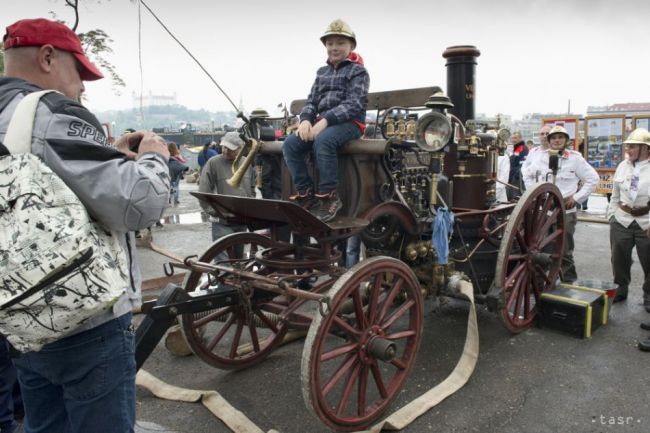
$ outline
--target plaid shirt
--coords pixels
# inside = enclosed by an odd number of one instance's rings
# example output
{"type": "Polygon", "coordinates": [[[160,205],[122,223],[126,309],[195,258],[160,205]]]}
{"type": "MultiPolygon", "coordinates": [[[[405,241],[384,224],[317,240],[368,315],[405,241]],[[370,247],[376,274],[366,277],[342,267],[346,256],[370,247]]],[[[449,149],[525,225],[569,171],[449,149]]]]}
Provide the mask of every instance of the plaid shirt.
{"type": "Polygon", "coordinates": [[[335,67],[329,64],[318,69],[316,78],[309,95],[306,104],[300,114],[300,121],[307,120],[314,124],[317,116],[325,118],[330,126],[353,120],[365,124],[367,100],[370,79],[367,71],[363,65],[346,59],[335,67]]]}

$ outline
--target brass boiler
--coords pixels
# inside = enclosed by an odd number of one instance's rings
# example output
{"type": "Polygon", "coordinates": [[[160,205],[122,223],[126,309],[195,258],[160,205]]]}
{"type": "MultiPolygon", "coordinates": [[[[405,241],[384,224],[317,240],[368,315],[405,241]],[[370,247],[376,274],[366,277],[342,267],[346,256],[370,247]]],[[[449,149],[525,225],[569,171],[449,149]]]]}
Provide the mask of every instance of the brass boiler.
{"type": "Polygon", "coordinates": [[[459,155],[455,168],[450,167],[449,172],[445,174],[453,181],[453,199],[454,207],[469,209],[487,209],[495,200],[495,181],[498,153],[495,145],[496,137],[486,133],[475,133],[465,138],[464,142],[459,143],[457,149],[459,155]]]}
{"type": "Polygon", "coordinates": [[[251,138],[246,141],[245,145],[241,150],[233,162],[232,165],[233,176],[226,181],[228,185],[234,188],[238,188],[244,175],[254,159],[261,146],[260,142],[255,139],[251,138]],[[243,162],[239,164],[241,159],[247,150],[248,152],[243,162]]]}

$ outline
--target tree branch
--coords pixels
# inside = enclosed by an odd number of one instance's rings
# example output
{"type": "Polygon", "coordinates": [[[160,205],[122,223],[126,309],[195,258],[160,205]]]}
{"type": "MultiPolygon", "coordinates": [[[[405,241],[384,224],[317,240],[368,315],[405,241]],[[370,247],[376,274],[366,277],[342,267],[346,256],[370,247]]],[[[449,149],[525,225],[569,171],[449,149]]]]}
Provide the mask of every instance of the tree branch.
{"type": "Polygon", "coordinates": [[[78,5],[78,0],[65,0],[66,4],[70,7],[73,8],[75,15],[75,20],[74,25],[70,28],[74,31],[76,31],[79,22],[78,5]]]}

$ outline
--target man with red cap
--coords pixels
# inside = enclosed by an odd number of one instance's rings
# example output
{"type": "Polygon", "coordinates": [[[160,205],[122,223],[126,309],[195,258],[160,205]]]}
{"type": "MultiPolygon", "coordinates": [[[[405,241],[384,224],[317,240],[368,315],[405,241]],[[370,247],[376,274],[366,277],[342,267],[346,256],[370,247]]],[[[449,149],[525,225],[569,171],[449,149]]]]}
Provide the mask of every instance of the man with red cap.
{"type": "MultiPolygon", "coordinates": [[[[102,73],[85,55],[78,37],[63,24],[44,19],[26,19],[8,26],[3,39],[5,68],[5,76],[0,78],[0,144],[4,138],[15,107],[27,94],[45,89],[61,92],[46,94],[39,103],[34,120],[31,151],[56,173],[78,197],[92,217],[105,228],[119,234],[120,244],[128,259],[130,282],[123,294],[112,306],[91,318],[59,340],[44,345],[41,350],[22,353],[15,360],[26,412],[24,426],[26,433],[90,432],[121,433],[133,431],[135,420],[135,380],[134,335],[131,323],[131,310],[141,302],[140,290],[141,278],[135,254],[134,230],[146,228],[159,219],[168,203],[170,182],[167,161],[169,154],[165,141],[155,134],[143,132],[125,134],[117,140],[114,148],[109,145],[98,120],[79,102],[84,89],[83,81],[102,79],[102,73]]],[[[7,147],[0,145],[0,157],[9,153],[7,147]]]]}

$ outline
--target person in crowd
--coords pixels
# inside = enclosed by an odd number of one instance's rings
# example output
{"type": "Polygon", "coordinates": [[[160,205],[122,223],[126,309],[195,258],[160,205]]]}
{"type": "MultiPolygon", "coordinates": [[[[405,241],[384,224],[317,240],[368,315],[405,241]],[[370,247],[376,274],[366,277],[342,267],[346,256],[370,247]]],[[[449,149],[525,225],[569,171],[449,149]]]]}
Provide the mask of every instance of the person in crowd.
{"type": "MultiPolygon", "coordinates": [[[[201,175],[199,183],[199,192],[245,197],[255,197],[254,184],[254,172],[251,166],[247,168],[239,186],[235,188],[229,185],[226,181],[233,176],[232,167],[233,162],[245,144],[237,132],[232,131],[225,134],[221,140],[222,153],[208,160],[201,175]]],[[[247,231],[248,227],[244,225],[230,224],[221,220],[212,207],[204,201],[200,201],[200,205],[206,213],[210,215],[212,223],[212,240],[215,241],[228,234],[247,231]]],[[[224,253],[220,260],[227,258],[224,253]]],[[[241,251],[237,251],[237,255],[241,256],[241,251]]]]}
{"type": "Polygon", "coordinates": [[[608,218],[610,222],[610,235],[611,259],[614,281],[617,285],[617,292],[613,302],[619,302],[627,299],[629,285],[631,281],[632,250],[636,247],[637,254],[644,273],[643,292],[643,304],[646,310],[650,313],[650,240],[647,233],[650,229],[650,166],[649,157],[650,135],[646,129],[637,127],[624,142],[628,158],[620,163],[615,172],[611,199],[608,209],[608,218]]]}
{"type": "Polygon", "coordinates": [[[567,149],[569,135],[565,128],[556,125],[548,133],[549,148],[536,152],[522,174],[526,188],[530,188],[537,182],[546,182],[550,178],[549,159],[549,149],[559,152],[559,167],[556,177],[556,185],[559,189],[563,197],[566,211],[565,222],[565,246],[562,259],[561,270],[561,278],[563,282],[573,282],[578,278],[573,257],[575,228],[577,223],[576,204],[592,193],[598,183],[599,177],[597,173],[584,159],[580,153],[567,149]],[[577,187],[581,181],[582,187],[577,187]]]}
{"type": "Polygon", "coordinates": [[[172,142],[168,142],[168,149],[170,153],[170,157],[168,163],[171,184],[170,205],[173,201],[173,206],[178,206],[180,202],[180,182],[184,175],[189,169],[181,155],[176,143],[172,142]]]}
{"type": "Polygon", "coordinates": [[[506,154],[498,156],[497,162],[497,172],[496,193],[496,201],[502,203],[506,203],[508,202],[506,186],[505,184],[508,183],[509,178],[510,166],[510,159],[506,154]]]}
{"type": "Polygon", "coordinates": [[[548,149],[549,144],[547,139],[548,133],[551,128],[549,125],[543,125],[538,134],[540,141],[540,145],[534,147],[529,153],[526,159],[523,163],[521,167],[521,173],[528,169],[528,165],[535,159],[534,155],[538,152],[548,149]]]}
{"type": "Polygon", "coordinates": [[[140,287],[141,281],[132,231],[149,225],[160,218],[168,204],[169,180],[167,161],[169,154],[165,140],[152,133],[139,132],[126,134],[116,140],[115,147],[109,145],[99,121],[79,102],[85,89],[83,82],[102,78],[102,73],[85,55],[78,36],[63,24],[45,19],[24,19],[8,26],[3,39],[5,76],[0,78],[0,143],[16,106],[26,94],[44,89],[52,89],[61,92],[46,95],[39,104],[34,122],[32,153],[43,160],[73,191],[98,223],[115,232],[122,233],[120,244],[129,260],[131,285],[110,309],[102,311],[63,338],[43,346],[41,351],[22,353],[15,360],[25,411],[24,428],[26,433],[84,432],[121,433],[133,431],[135,422],[135,377],[134,336],[131,310],[141,303],[140,287]]]}
{"type": "Polygon", "coordinates": [[[200,172],[202,172],[205,165],[211,158],[218,155],[218,153],[213,146],[216,146],[216,142],[212,141],[206,141],[202,149],[199,153],[197,160],[200,168],[200,172]]]}
{"type": "Polygon", "coordinates": [[[527,140],[526,142],[526,146],[529,152],[530,154],[530,152],[534,146],[534,144],[533,140],[527,140]]]}
{"type": "Polygon", "coordinates": [[[521,168],[528,154],[528,150],[522,137],[520,132],[514,132],[511,138],[511,142],[513,146],[512,154],[510,156],[510,166],[508,183],[519,188],[519,190],[512,188],[507,188],[507,194],[508,200],[512,200],[521,196],[521,195],[525,189],[524,183],[522,180],[521,168]]]}
{"type": "Polygon", "coordinates": [[[338,18],[330,24],[320,39],[327,50],[327,64],[319,69],[305,105],[300,114],[300,123],[295,135],[288,136],[283,145],[283,154],[297,192],[291,199],[312,212],[321,220],[327,222],[334,218],[342,207],[342,203],[337,192],[338,182],[338,164],[337,151],[344,143],[360,137],[364,129],[369,85],[369,76],[361,57],[353,51],[356,46],[356,37],[349,25],[338,18]],[[319,176],[318,192],[314,193],[313,182],[308,172],[305,155],[313,149],[319,176]]]}

